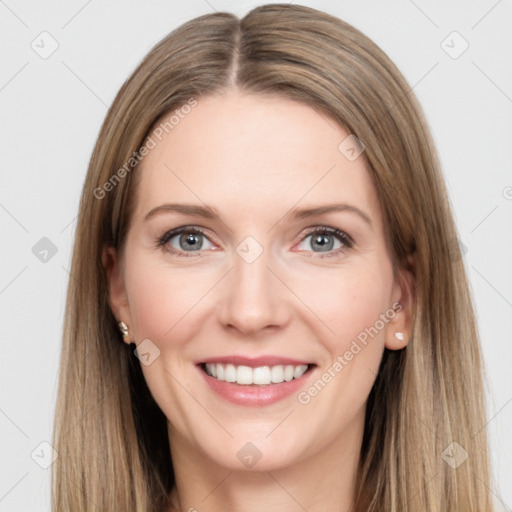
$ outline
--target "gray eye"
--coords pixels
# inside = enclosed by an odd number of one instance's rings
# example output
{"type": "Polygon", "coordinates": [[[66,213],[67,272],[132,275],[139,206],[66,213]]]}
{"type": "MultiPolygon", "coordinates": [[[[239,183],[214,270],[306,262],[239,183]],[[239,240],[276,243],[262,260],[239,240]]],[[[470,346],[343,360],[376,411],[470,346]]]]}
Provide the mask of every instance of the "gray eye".
{"type": "Polygon", "coordinates": [[[322,251],[328,251],[333,249],[334,243],[333,237],[331,235],[321,234],[312,235],[311,247],[315,248],[319,248],[321,252],[322,251]]]}
{"type": "Polygon", "coordinates": [[[337,238],[337,236],[327,233],[312,233],[304,238],[301,244],[306,244],[306,248],[301,248],[301,250],[312,250],[315,252],[328,252],[342,247],[343,245],[337,238]],[[305,241],[312,239],[309,243],[305,241]],[[338,245],[335,246],[336,241],[338,245]]]}
{"type": "Polygon", "coordinates": [[[204,242],[209,242],[207,238],[201,233],[194,231],[188,231],[181,233],[174,236],[169,239],[169,244],[175,249],[182,250],[188,252],[192,252],[205,249],[203,246],[204,242]],[[176,238],[178,242],[178,246],[176,246],[175,242],[176,238]]]}

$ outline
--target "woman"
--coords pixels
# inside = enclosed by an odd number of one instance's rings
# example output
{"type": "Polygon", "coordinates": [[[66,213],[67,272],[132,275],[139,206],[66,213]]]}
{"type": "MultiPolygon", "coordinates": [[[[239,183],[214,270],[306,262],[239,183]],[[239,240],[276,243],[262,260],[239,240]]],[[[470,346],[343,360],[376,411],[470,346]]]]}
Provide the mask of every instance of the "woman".
{"type": "Polygon", "coordinates": [[[482,384],[482,364],[472,304],[439,162],[422,111],[404,78],[383,51],[356,29],[334,17],[307,7],[280,4],[258,7],[241,19],[224,12],[190,20],[158,43],[122,87],[101,129],[83,189],[68,294],[54,441],[59,457],[54,465],[53,510],[178,511],[250,510],[483,512],[491,510],[482,384]]]}

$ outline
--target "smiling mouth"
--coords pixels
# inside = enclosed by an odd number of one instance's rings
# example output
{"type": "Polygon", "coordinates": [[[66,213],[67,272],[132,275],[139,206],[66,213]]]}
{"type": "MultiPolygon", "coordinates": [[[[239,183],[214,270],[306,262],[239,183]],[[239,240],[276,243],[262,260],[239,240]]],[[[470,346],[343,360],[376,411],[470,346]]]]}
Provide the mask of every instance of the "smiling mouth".
{"type": "Polygon", "coordinates": [[[247,386],[253,385],[258,386],[263,386],[274,385],[292,381],[301,377],[315,366],[314,364],[292,365],[283,365],[252,367],[243,365],[239,365],[216,363],[202,363],[198,365],[205,373],[216,380],[236,384],[247,386]]]}

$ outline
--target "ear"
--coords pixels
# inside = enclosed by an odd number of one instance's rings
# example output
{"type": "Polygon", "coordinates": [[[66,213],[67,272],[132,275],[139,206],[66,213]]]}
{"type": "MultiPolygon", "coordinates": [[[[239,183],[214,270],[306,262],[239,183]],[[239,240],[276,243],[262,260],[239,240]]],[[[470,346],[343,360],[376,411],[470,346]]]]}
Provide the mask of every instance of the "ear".
{"type": "Polygon", "coordinates": [[[412,337],[414,307],[415,303],[414,288],[414,256],[410,254],[407,259],[408,263],[408,267],[399,269],[393,286],[392,297],[392,306],[394,314],[387,325],[385,336],[385,347],[391,350],[398,350],[404,348],[412,337]]]}
{"type": "Polygon", "coordinates": [[[125,288],[122,268],[120,258],[115,248],[108,246],[104,246],[102,254],[102,262],[106,271],[108,291],[108,298],[110,307],[118,323],[122,321],[128,326],[128,336],[124,337],[124,341],[129,344],[131,342],[130,337],[130,328],[132,325],[130,311],[126,292],[125,288]]]}

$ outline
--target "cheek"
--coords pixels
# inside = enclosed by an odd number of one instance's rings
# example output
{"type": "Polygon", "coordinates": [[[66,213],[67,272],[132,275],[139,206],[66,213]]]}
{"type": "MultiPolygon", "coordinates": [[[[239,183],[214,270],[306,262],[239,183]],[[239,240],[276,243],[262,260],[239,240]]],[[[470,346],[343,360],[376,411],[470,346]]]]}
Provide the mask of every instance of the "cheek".
{"type": "Polygon", "coordinates": [[[152,364],[141,366],[147,384],[158,405],[174,423],[181,425],[184,431],[192,426],[185,421],[190,420],[187,408],[191,397],[182,389],[193,389],[194,381],[188,382],[191,377],[190,362],[198,355],[194,353],[194,339],[198,338],[202,324],[199,317],[203,317],[209,302],[206,295],[216,281],[214,271],[204,272],[195,267],[183,268],[173,268],[164,262],[155,262],[156,257],[135,249],[126,263],[126,290],[128,295],[134,339],[139,343],[148,338],[160,351],[152,364]],[[173,376],[179,376],[178,380],[173,376]]]}
{"type": "Polygon", "coordinates": [[[302,403],[316,402],[313,407],[320,407],[324,404],[334,403],[343,404],[338,410],[339,420],[343,420],[343,411],[356,411],[363,405],[377,375],[384,348],[385,332],[390,319],[394,316],[394,312],[389,309],[393,279],[391,263],[384,258],[360,259],[356,264],[340,268],[328,274],[324,273],[322,280],[317,279],[322,273],[302,272],[298,294],[317,316],[311,328],[321,344],[325,355],[318,377],[326,383],[324,392],[323,384],[319,383],[315,389],[305,390],[302,403]],[[323,398],[319,401],[312,399],[321,389],[323,398]]]}
{"type": "MultiPolygon", "coordinates": [[[[365,335],[377,322],[381,314],[385,312],[387,305],[388,286],[384,277],[379,274],[360,276],[354,275],[347,279],[345,292],[339,290],[336,310],[337,315],[333,310],[332,314],[336,317],[335,329],[344,342],[348,340],[358,340],[365,344],[365,335]]],[[[373,337],[379,339],[383,333],[383,326],[379,325],[378,334],[372,330],[373,337]]]]}
{"type": "Polygon", "coordinates": [[[135,339],[139,341],[148,338],[159,347],[161,351],[177,348],[193,335],[197,316],[209,301],[206,295],[218,279],[212,270],[206,270],[196,266],[173,268],[155,256],[135,250],[126,265],[126,289],[129,300],[131,319],[135,339]]]}
{"type": "Polygon", "coordinates": [[[322,287],[317,279],[315,287],[311,287],[315,278],[307,279],[307,273],[300,276],[304,286],[301,297],[318,316],[314,327],[317,335],[321,332],[326,334],[317,337],[326,356],[315,380],[309,386],[300,392],[297,398],[303,413],[320,418],[328,415],[334,426],[324,427],[324,435],[332,429],[344,427],[353,419],[357,412],[362,410],[377,375],[384,348],[384,335],[389,321],[394,315],[389,303],[393,279],[391,266],[384,262],[333,271],[322,287]]]}
{"type": "Polygon", "coordinates": [[[329,413],[341,424],[347,421],[347,411],[357,411],[363,406],[375,380],[383,353],[386,327],[395,314],[390,308],[390,302],[393,279],[392,266],[383,260],[369,265],[362,265],[338,273],[325,283],[324,294],[315,294],[317,311],[322,311],[322,319],[335,333],[323,337],[322,342],[328,353],[328,363],[321,369],[319,378],[322,382],[304,392],[299,398],[300,403],[314,405],[310,411],[322,411],[324,407],[329,407],[329,413]],[[314,398],[321,393],[322,399],[314,398]]]}
{"type": "Polygon", "coordinates": [[[386,323],[380,320],[389,308],[393,279],[391,266],[387,261],[376,258],[374,262],[363,258],[353,265],[341,266],[337,269],[304,269],[300,273],[300,278],[294,277],[294,290],[314,316],[309,315],[316,334],[324,333],[320,338],[328,348],[331,356],[348,349],[351,341],[359,338],[363,343],[366,335],[370,339],[383,337],[386,323]],[[376,326],[378,334],[371,328],[376,326]],[[370,329],[373,336],[367,335],[370,329]]]}

